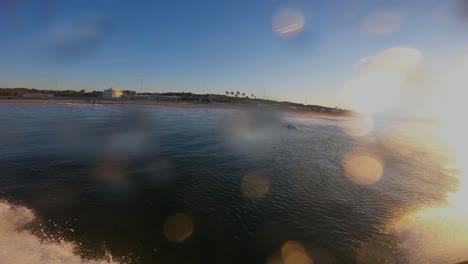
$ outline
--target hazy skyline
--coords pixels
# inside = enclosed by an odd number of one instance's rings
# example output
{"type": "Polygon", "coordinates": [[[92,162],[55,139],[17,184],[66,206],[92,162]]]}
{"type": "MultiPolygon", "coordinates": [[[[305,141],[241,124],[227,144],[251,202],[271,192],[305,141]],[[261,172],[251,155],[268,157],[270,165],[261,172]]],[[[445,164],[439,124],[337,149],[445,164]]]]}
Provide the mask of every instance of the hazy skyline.
{"type": "Polygon", "coordinates": [[[154,1],[123,2],[107,1],[12,1],[0,4],[0,57],[4,59],[0,69],[0,87],[55,88],[57,81],[59,89],[103,90],[110,86],[139,91],[142,79],[145,92],[172,91],[223,93],[227,90],[244,92],[262,98],[264,89],[268,99],[292,101],[302,103],[330,105],[343,105],[341,97],[343,85],[354,77],[363,63],[389,49],[397,47],[411,48],[418,51],[417,62],[429,58],[443,57],[453,51],[467,49],[468,32],[463,28],[467,25],[457,13],[457,1],[369,1],[350,0],[345,1],[169,1],[165,4],[154,1]]]}

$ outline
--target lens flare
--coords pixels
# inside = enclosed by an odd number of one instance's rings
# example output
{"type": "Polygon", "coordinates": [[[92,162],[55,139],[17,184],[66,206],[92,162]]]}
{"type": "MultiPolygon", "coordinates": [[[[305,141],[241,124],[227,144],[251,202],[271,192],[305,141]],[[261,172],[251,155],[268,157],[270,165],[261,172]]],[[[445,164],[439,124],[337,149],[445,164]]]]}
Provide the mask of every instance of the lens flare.
{"type": "Polygon", "coordinates": [[[97,161],[96,167],[94,169],[93,173],[98,179],[114,183],[122,183],[126,180],[127,176],[128,168],[128,164],[126,160],[122,159],[115,159],[110,157],[106,158],[97,161]]]}
{"type": "Polygon", "coordinates": [[[340,126],[343,131],[347,134],[352,136],[359,137],[367,135],[370,133],[374,126],[374,122],[372,117],[370,116],[364,116],[362,115],[357,117],[351,118],[351,117],[347,119],[340,123],[340,126]]]}
{"type": "Polygon", "coordinates": [[[373,56],[362,58],[359,63],[356,76],[350,81],[345,83],[343,93],[346,103],[353,109],[361,113],[368,114],[375,114],[381,111],[398,107],[407,92],[409,78],[418,68],[422,58],[421,53],[417,50],[411,48],[397,47],[392,47],[384,50],[373,56]]]}
{"type": "Polygon", "coordinates": [[[403,85],[403,79],[398,75],[391,72],[378,70],[371,72],[359,77],[349,84],[349,88],[353,91],[349,98],[349,102],[353,107],[356,110],[362,113],[374,114],[397,104],[403,85]]]}
{"type": "Polygon", "coordinates": [[[357,154],[350,154],[345,160],[343,164],[343,168],[345,176],[353,182],[360,185],[368,185],[372,184],[376,182],[381,178],[383,170],[382,164],[375,158],[369,155],[363,154],[365,155],[357,154]]]}
{"type": "Polygon", "coordinates": [[[253,173],[253,174],[246,175],[242,180],[241,187],[242,196],[255,200],[261,199],[266,193],[268,193],[270,187],[270,183],[268,177],[261,175],[257,173],[253,173]]]}
{"type": "Polygon", "coordinates": [[[278,142],[279,142],[283,134],[282,121],[277,113],[268,111],[241,111],[229,116],[225,119],[224,130],[225,139],[229,146],[238,151],[246,151],[258,155],[262,155],[278,142]]]}
{"type": "MultiPolygon", "coordinates": [[[[428,110],[432,112],[433,117],[439,122],[435,131],[438,136],[437,140],[444,142],[450,152],[445,163],[446,169],[456,169],[459,173],[454,176],[458,178],[457,192],[447,193],[446,204],[425,208],[403,215],[389,225],[390,230],[397,234],[401,242],[400,248],[408,253],[410,263],[455,263],[468,260],[468,180],[467,176],[468,168],[468,145],[466,139],[468,128],[464,123],[468,110],[465,102],[468,95],[466,73],[468,69],[468,57],[464,56],[461,63],[445,65],[432,85],[437,86],[431,92],[431,101],[428,110]]],[[[433,144],[429,142],[421,141],[421,144],[433,144]]]]}
{"type": "Polygon", "coordinates": [[[284,9],[277,13],[273,19],[272,25],[273,31],[279,35],[279,36],[288,38],[293,37],[299,34],[303,30],[304,24],[304,19],[302,15],[299,11],[292,9],[284,9]]]}
{"type": "Polygon", "coordinates": [[[52,26],[49,33],[50,43],[49,49],[54,58],[64,62],[73,62],[88,57],[102,44],[104,40],[109,34],[111,26],[111,22],[110,19],[103,15],[97,15],[91,16],[87,15],[74,18],[66,17],[57,20],[57,23],[52,26]]]}
{"type": "Polygon", "coordinates": [[[377,70],[393,72],[404,77],[406,77],[414,72],[419,66],[423,58],[422,53],[418,50],[413,48],[405,47],[391,47],[381,51],[373,56],[366,57],[360,60],[358,64],[358,73],[362,75],[368,72],[372,72],[377,70]]]}
{"type": "Polygon", "coordinates": [[[305,248],[304,247],[300,242],[296,241],[289,240],[284,243],[281,249],[282,258],[284,263],[287,264],[313,264],[312,260],[307,253],[305,248]]]}
{"type": "Polygon", "coordinates": [[[193,234],[194,225],[192,220],[188,215],[178,213],[168,218],[163,228],[163,233],[167,240],[174,242],[183,242],[193,234]]]}

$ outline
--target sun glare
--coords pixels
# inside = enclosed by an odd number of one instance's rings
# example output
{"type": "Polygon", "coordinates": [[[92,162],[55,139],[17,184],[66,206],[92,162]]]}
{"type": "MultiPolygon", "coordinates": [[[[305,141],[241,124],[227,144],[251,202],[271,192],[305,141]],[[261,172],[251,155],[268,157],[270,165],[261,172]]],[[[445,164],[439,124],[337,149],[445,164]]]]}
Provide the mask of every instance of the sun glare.
{"type": "Polygon", "coordinates": [[[407,86],[408,77],[416,70],[422,58],[421,54],[417,49],[398,47],[393,47],[382,51],[374,56],[362,58],[359,62],[356,76],[350,81],[345,84],[344,91],[346,103],[353,109],[361,113],[368,114],[375,114],[398,106],[407,86]]]}
{"type": "Polygon", "coordinates": [[[399,96],[403,87],[403,81],[402,77],[395,73],[389,71],[378,70],[370,72],[358,77],[358,78],[349,84],[349,89],[353,91],[350,95],[349,102],[354,108],[356,110],[363,113],[374,114],[397,104],[399,96]]]}
{"type": "MultiPolygon", "coordinates": [[[[455,176],[458,180],[456,191],[447,194],[447,204],[434,207],[428,207],[404,216],[396,222],[393,227],[404,239],[402,246],[411,252],[411,261],[415,263],[443,263],[465,261],[468,257],[468,181],[467,177],[468,169],[468,145],[466,139],[468,131],[464,121],[468,113],[468,108],[464,102],[468,94],[466,90],[466,73],[468,69],[468,59],[457,65],[458,66],[446,68],[445,72],[440,73],[440,80],[434,84],[430,97],[431,107],[428,109],[438,123],[435,129],[436,134],[449,150],[447,161],[452,164],[446,164],[447,169],[453,169],[458,172],[455,176]]],[[[421,144],[431,144],[431,142],[421,142],[421,144]]]]}

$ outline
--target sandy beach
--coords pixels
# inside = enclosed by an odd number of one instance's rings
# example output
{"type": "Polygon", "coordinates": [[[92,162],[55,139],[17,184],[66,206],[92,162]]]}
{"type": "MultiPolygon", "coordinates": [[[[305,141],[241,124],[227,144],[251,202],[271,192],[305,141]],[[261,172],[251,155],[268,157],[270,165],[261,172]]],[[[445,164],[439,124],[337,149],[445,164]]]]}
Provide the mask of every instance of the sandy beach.
{"type": "MultiPolygon", "coordinates": [[[[187,108],[223,109],[244,110],[253,109],[257,108],[250,105],[241,104],[219,103],[207,103],[185,102],[161,101],[128,100],[101,100],[99,104],[106,105],[150,105],[166,107],[187,108]]],[[[0,104],[6,103],[19,104],[94,104],[84,101],[86,100],[72,99],[0,99],[0,104]]],[[[309,116],[333,118],[346,116],[346,114],[323,113],[315,112],[298,111],[290,110],[281,110],[281,112],[299,114],[309,116]]],[[[274,111],[280,111],[279,109],[274,111]]],[[[98,101],[95,102],[98,104],[98,101]]]]}

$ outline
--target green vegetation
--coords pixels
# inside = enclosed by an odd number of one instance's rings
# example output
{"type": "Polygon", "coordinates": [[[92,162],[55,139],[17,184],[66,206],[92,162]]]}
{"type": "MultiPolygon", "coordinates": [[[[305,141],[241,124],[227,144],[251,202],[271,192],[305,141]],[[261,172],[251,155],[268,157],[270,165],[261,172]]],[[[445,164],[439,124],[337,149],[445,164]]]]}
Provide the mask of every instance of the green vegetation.
{"type": "Polygon", "coordinates": [[[20,96],[23,94],[53,94],[54,96],[65,97],[98,97],[102,95],[102,91],[97,91],[87,92],[84,90],[77,91],[73,90],[44,90],[25,88],[0,88],[0,96],[9,96],[13,97],[20,96]]]}
{"type": "MultiPolygon", "coordinates": [[[[225,95],[208,93],[204,94],[196,94],[188,92],[144,93],[138,93],[134,91],[127,90],[123,90],[122,100],[163,100],[171,97],[171,100],[179,101],[203,103],[217,102],[218,103],[244,104],[255,105],[261,107],[276,109],[294,110],[311,112],[334,113],[342,113],[347,111],[334,107],[334,108],[315,105],[307,105],[290,102],[279,102],[271,100],[259,99],[253,94],[248,95],[239,91],[225,91],[225,95]]],[[[102,98],[102,91],[97,91],[87,92],[84,90],[77,91],[73,90],[44,90],[25,88],[0,88],[0,97],[6,97],[10,98],[20,97],[24,94],[52,94],[56,98],[70,98],[91,100],[102,98]]]]}

